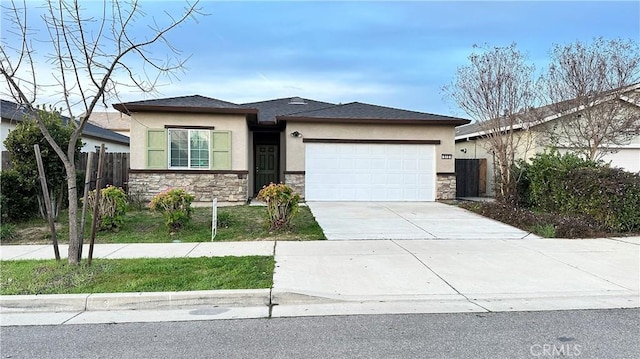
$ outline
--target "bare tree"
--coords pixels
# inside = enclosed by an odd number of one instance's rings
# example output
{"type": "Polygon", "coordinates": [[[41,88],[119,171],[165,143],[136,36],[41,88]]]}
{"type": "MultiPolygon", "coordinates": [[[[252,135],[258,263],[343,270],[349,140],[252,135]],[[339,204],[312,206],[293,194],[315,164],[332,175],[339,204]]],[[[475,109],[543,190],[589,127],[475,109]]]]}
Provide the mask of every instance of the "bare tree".
{"type": "Polygon", "coordinates": [[[636,136],[640,134],[640,95],[638,83],[640,79],[640,47],[637,41],[616,39],[608,40],[599,37],[589,44],[578,42],[566,45],[555,45],[551,52],[551,63],[543,81],[544,86],[543,95],[550,108],[563,118],[548,123],[545,136],[549,145],[560,148],[567,148],[587,159],[598,160],[608,153],[615,152],[617,146],[628,144],[636,136]]]}
{"type": "Polygon", "coordinates": [[[531,146],[529,136],[523,136],[520,132],[529,128],[535,119],[534,107],[537,97],[534,78],[534,66],[526,64],[526,56],[518,50],[514,43],[507,47],[481,48],[474,45],[474,51],[469,57],[470,64],[458,68],[455,80],[450,85],[443,88],[444,93],[473,119],[486,142],[487,150],[493,153],[495,165],[494,170],[496,198],[503,201],[510,201],[514,199],[515,191],[515,180],[512,169],[519,152],[523,151],[523,146],[531,146]]]}
{"type": "Polygon", "coordinates": [[[2,4],[5,20],[0,57],[0,72],[7,85],[10,95],[34,114],[44,136],[64,163],[67,180],[69,207],[69,263],[76,264],[80,261],[81,240],[78,231],[78,202],[76,184],[75,146],[95,106],[117,96],[117,90],[127,87],[146,92],[153,92],[161,75],[171,75],[183,68],[184,62],[180,54],[165,37],[167,33],[200,13],[197,1],[186,4],[183,12],[177,16],[166,11],[164,19],[148,18],[136,0],[129,2],[114,0],[105,0],[98,6],[92,2],[93,14],[82,6],[82,1],[49,0],[45,2],[44,9],[28,8],[26,1],[21,4],[12,1],[10,5],[2,4]],[[48,132],[36,110],[36,100],[46,92],[54,93],[54,107],[62,106],[71,118],[75,128],[67,148],[60,147],[48,132]],[[39,21],[45,26],[44,38],[39,37],[40,33],[31,23],[30,11],[43,11],[39,21]],[[39,67],[37,52],[46,52],[47,59],[45,68],[39,67]],[[139,34],[145,20],[151,20],[143,35],[139,34]],[[164,61],[153,56],[159,53],[169,54],[164,61]],[[54,82],[47,81],[50,72],[54,82]],[[73,117],[76,110],[83,115],[73,117]],[[99,14],[95,14],[95,8],[99,8],[99,14]]]}

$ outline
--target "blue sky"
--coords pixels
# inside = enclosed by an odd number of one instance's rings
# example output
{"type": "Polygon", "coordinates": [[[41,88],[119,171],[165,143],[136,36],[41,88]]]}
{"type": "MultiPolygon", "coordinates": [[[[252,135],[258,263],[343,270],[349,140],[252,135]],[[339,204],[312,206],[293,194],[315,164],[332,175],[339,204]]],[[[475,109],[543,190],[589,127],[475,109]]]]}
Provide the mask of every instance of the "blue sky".
{"type": "MultiPolygon", "coordinates": [[[[539,69],[544,69],[552,44],[563,44],[579,40],[588,42],[595,37],[634,39],[640,41],[640,1],[564,2],[549,1],[539,2],[461,2],[411,1],[302,2],[294,1],[268,2],[233,2],[205,1],[200,4],[208,15],[185,24],[168,36],[174,45],[186,54],[191,54],[186,71],[176,80],[161,87],[155,97],[164,97],[197,94],[239,103],[286,97],[298,96],[336,103],[358,101],[433,113],[466,116],[442,96],[441,87],[453,80],[457,67],[465,64],[474,44],[505,46],[515,42],[539,69]]],[[[148,1],[141,3],[149,17],[162,18],[161,8],[176,13],[185,3],[148,1]]],[[[131,101],[150,98],[142,94],[121,92],[121,101],[131,101]]]]}

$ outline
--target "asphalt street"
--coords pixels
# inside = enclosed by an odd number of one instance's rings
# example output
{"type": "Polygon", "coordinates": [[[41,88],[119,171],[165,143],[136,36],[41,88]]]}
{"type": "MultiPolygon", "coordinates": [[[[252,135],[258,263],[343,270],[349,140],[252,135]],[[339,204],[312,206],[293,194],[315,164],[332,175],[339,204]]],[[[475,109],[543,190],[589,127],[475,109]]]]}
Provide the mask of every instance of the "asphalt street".
{"type": "Polygon", "coordinates": [[[594,358],[640,358],[640,309],[620,309],[614,310],[434,314],[344,316],[145,323],[4,327],[0,329],[2,358],[542,358],[565,357],[594,358]]]}

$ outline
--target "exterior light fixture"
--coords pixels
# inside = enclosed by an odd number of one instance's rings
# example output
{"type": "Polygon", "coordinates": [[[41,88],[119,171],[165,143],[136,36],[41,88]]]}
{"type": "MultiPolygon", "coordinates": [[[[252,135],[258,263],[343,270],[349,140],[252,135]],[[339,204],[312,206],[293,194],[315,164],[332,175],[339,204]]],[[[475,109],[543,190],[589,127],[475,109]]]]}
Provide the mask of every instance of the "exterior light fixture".
{"type": "Polygon", "coordinates": [[[300,132],[296,131],[292,132],[290,135],[291,137],[295,137],[297,138],[302,137],[302,134],[300,132]]]}

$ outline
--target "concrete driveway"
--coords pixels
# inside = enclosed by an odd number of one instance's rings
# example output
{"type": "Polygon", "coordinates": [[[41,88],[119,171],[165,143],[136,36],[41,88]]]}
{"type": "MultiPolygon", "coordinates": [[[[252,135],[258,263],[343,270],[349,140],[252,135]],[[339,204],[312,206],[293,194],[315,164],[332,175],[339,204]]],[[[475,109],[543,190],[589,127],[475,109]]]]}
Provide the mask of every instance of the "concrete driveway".
{"type": "Polygon", "coordinates": [[[507,239],[538,238],[534,235],[508,225],[487,218],[454,206],[435,202],[306,202],[310,209],[329,240],[384,239],[507,239]]]}

